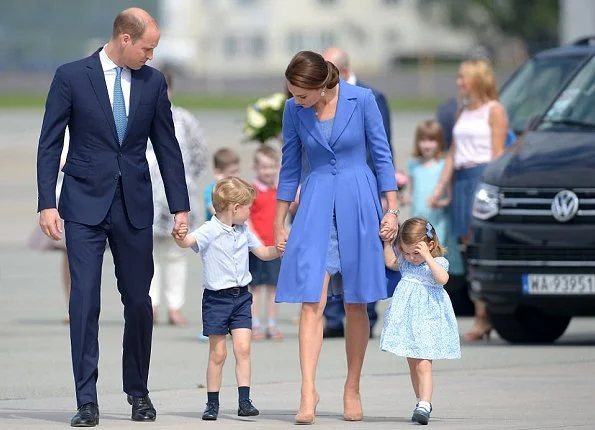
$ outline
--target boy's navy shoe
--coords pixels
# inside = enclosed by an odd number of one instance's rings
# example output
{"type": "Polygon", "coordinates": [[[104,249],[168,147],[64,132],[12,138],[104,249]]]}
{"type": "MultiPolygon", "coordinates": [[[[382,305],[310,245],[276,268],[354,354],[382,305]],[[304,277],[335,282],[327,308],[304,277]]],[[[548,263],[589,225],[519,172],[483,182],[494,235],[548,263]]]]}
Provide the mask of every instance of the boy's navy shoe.
{"type": "Polygon", "coordinates": [[[259,411],[255,408],[250,399],[246,399],[244,400],[240,400],[239,403],[238,412],[238,416],[248,417],[251,416],[257,416],[259,415],[259,411]]]}
{"type": "Polygon", "coordinates": [[[213,420],[211,421],[217,420],[217,418],[219,410],[219,404],[215,402],[207,402],[205,411],[204,411],[202,416],[202,420],[213,420]]]}

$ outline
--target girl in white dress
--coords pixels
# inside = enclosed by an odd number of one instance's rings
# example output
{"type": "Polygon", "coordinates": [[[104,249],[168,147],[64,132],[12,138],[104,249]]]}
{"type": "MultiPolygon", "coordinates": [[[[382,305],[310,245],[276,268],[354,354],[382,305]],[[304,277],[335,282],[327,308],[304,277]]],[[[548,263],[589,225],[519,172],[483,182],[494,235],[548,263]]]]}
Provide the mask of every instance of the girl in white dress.
{"type": "Polygon", "coordinates": [[[411,380],[417,401],[412,420],[421,424],[428,424],[432,408],[431,399],[433,389],[432,376],[432,359],[456,359],[461,357],[459,334],[455,316],[450,299],[443,286],[448,280],[448,260],[444,257],[445,249],[441,246],[434,227],[425,218],[415,217],[405,221],[400,228],[397,239],[394,244],[389,241],[384,242],[385,265],[392,270],[400,270],[402,277],[395,289],[391,303],[386,313],[380,341],[381,349],[406,358],[409,364],[411,380]]]}

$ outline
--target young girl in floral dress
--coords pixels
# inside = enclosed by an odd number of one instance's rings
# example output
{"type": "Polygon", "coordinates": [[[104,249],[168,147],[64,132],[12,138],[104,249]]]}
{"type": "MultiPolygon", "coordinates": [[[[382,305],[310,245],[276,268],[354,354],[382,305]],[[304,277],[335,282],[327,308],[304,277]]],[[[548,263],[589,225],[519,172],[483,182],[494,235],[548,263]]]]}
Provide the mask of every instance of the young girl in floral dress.
{"type": "Polygon", "coordinates": [[[431,223],[419,216],[407,220],[401,225],[395,244],[388,241],[384,242],[384,253],[386,266],[393,270],[400,270],[402,277],[396,288],[390,305],[386,313],[380,341],[381,349],[406,358],[409,364],[411,380],[417,401],[412,420],[421,424],[428,424],[432,410],[431,399],[433,389],[432,372],[432,361],[438,359],[456,359],[461,357],[458,327],[452,305],[448,295],[443,286],[448,280],[448,261],[444,256],[445,252],[431,223]]]}

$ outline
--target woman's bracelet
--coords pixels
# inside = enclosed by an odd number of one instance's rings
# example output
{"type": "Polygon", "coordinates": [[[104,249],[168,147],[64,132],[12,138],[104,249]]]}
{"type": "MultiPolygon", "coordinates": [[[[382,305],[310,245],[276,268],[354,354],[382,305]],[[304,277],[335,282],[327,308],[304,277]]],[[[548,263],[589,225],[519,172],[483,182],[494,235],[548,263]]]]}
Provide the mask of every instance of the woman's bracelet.
{"type": "Polygon", "coordinates": [[[388,209],[386,213],[395,215],[397,218],[397,220],[400,213],[400,210],[398,209],[388,209]]]}

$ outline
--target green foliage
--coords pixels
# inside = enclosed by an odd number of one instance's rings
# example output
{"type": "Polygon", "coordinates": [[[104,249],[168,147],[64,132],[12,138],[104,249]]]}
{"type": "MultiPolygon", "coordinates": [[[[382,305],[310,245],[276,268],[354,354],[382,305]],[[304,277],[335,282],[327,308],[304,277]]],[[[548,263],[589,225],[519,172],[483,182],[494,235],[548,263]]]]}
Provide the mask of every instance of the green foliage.
{"type": "Polygon", "coordinates": [[[433,7],[440,7],[444,12],[448,22],[455,27],[471,29],[480,37],[486,33],[486,28],[493,27],[505,34],[525,40],[529,46],[556,44],[558,39],[559,5],[559,0],[420,0],[419,4],[422,9],[422,13],[433,7]]]}
{"type": "MultiPolygon", "coordinates": [[[[189,93],[187,94],[178,94],[173,97],[172,104],[194,110],[235,110],[242,109],[257,98],[253,95],[219,94],[215,95],[193,94],[189,93]]],[[[43,109],[45,103],[46,93],[40,93],[16,92],[14,93],[0,93],[0,109],[43,109]]],[[[389,99],[389,105],[392,111],[433,111],[444,99],[433,97],[397,97],[389,99]]]]}
{"type": "Polygon", "coordinates": [[[280,136],[282,128],[282,119],[284,107],[286,99],[286,95],[282,93],[276,93],[268,97],[258,99],[255,103],[251,104],[247,107],[244,128],[244,135],[248,141],[255,140],[263,143],[272,138],[276,138],[280,136]]]}

